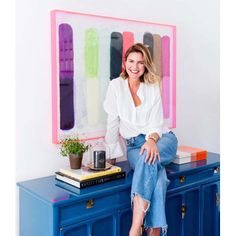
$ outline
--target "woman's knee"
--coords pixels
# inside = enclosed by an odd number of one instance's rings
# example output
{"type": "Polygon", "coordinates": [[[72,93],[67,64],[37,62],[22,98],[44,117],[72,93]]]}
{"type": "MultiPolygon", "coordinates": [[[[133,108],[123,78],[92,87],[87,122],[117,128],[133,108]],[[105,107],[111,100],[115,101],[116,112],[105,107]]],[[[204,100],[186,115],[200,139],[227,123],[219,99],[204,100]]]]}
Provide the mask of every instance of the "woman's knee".
{"type": "Polygon", "coordinates": [[[130,164],[132,169],[135,169],[136,164],[139,163],[140,166],[140,163],[145,163],[146,154],[146,150],[143,152],[144,153],[140,155],[140,149],[136,149],[134,150],[133,150],[127,153],[127,158],[130,164]]]}
{"type": "Polygon", "coordinates": [[[160,139],[157,143],[157,145],[159,153],[164,152],[167,150],[170,151],[172,150],[174,154],[176,153],[178,141],[175,135],[171,133],[166,133],[166,135],[165,133],[161,139],[160,137],[160,139]]]}
{"type": "Polygon", "coordinates": [[[162,138],[157,142],[157,145],[161,160],[161,164],[163,165],[167,165],[168,164],[175,158],[177,150],[177,147],[178,141],[175,135],[171,133],[166,133],[168,134],[164,134],[162,138]]]}

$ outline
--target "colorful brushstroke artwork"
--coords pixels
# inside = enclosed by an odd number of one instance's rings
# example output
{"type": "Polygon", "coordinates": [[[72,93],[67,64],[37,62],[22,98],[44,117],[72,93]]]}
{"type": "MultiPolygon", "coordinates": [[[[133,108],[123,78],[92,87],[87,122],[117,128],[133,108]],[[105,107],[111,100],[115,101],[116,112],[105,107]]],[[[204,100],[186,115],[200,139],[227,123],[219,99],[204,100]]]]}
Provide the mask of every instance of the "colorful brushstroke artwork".
{"type": "Polygon", "coordinates": [[[118,78],[123,69],[124,56],[127,49],[133,44],[139,42],[147,45],[152,57],[157,70],[157,74],[161,77],[161,88],[163,108],[163,112],[166,125],[172,128],[176,127],[176,26],[128,19],[123,19],[57,10],[51,11],[51,36],[52,58],[52,133],[53,143],[57,143],[66,136],[76,136],[83,140],[96,139],[104,136],[106,129],[106,115],[102,107],[109,81],[118,78]]]}

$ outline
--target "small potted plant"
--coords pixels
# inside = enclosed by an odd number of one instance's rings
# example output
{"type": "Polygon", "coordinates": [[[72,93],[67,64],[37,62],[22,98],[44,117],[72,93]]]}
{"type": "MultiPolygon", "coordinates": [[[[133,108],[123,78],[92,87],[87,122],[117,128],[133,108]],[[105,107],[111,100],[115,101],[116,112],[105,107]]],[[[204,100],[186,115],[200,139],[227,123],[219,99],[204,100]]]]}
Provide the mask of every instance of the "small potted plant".
{"type": "Polygon", "coordinates": [[[60,149],[60,154],[63,156],[69,156],[70,166],[71,169],[80,169],[81,167],[83,155],[89,149],[90,145],[87,145],[79,140],[78,138],[67,138],[60,142],[61,146],[60,149]]]}

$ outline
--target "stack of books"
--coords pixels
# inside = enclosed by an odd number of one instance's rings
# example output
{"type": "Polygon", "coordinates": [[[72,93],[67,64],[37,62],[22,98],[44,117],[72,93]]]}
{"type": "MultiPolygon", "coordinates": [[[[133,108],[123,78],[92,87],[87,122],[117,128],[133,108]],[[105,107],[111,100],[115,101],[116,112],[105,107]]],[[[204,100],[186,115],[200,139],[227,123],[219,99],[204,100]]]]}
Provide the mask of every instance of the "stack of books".
{"type": "MultiPolygon", "coordinates": [[[[126,174],[121,168],[117,166],[111,165],[110,167],[109,169],[97,171],[93,170],[88,166],[82,166],[81,169],[76,170],[68,168],[60,168],[60,170],[54,174],[56,174],[56,179],[62,181],[80,189],[83,188],[103,183],[123,178],[125,178],[126,174]]],[[[107,163],[107,165],[110,165],[110,164],[107,163]]]]}
{"type": "Polygon", "coordinates": [[[173,161],[173,163],[178,164],[183,164],[187,163],[192,162],[203,160],[205,160],[207,157],[207,151],[203,149],[191,147],[189,146],[178,146],[176,157],[173,161]]]}

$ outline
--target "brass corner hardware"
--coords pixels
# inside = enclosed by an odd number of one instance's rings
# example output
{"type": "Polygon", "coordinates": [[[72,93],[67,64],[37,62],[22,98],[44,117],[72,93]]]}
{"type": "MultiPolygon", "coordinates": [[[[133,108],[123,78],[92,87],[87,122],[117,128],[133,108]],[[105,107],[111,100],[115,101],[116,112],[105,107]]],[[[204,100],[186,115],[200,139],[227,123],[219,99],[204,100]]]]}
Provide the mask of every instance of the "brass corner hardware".
{"type": "Polygon", "coordinates": [[[179,182],[182,183],[184,183],[186,180],[186,176],[180,176],[179,178],[179,182]]]}
{"type": "Polygon", "coordinates": [[[94,204],[94,203],[93,199],[90,199],[86,201],[86,208],[93,208],[94,204]]]}

